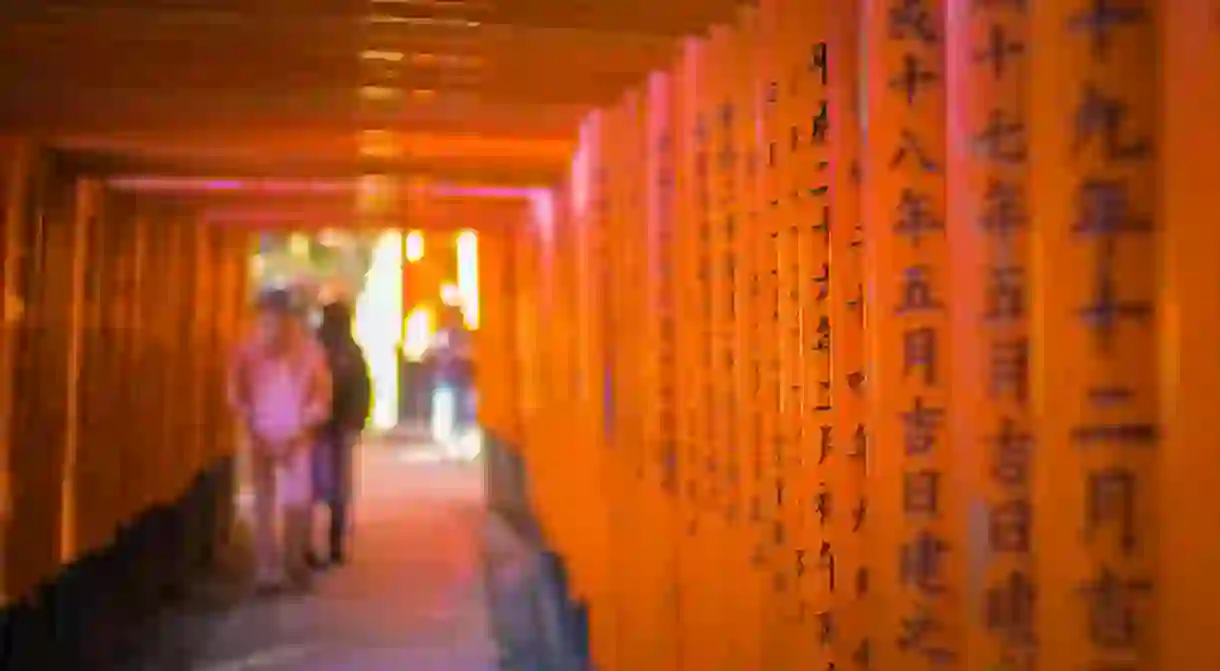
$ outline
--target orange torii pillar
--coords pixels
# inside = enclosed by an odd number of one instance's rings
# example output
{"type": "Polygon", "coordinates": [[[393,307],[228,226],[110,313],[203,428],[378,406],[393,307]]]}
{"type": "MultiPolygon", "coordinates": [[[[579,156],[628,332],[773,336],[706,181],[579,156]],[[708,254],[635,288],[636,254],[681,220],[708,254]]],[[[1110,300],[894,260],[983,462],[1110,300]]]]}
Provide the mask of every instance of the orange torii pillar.
{"type": "Polygon", "coordinates": [[[141,465],[138,483],[133,483],[140,493],[140,500],[134,512],[138,513],[164,502],[171,477],[170,467],[163,446],[167,430],[167,405],[171,394],[166,385],[170,374],[165,358],[169,336],[166,332],[165,287],[170,231],[157,204],[142,197],[137,200],[137,216],[144,220],[144,244],[141,255],[139,331],[141,338],[136,374],[143,383],[136,388],[140,404],[133,410],[148,421],[146,430],[140,432],[140,447],[136,459],[141,465]]]}
{"type": "Polygon", "coordinates": [[[867,390],[870,376],[865,327],[865,243],[860,201],[861,122],[860,39],[861,0],[847,0],[835,4],[835,11],[825,13],[827,44],[825,61],[829,126],[830,195],[829,304],[827,309],[830,325],[832,421],[827,444],[818,448],[821,461],[824,448],[828,493],[819,491],[814,505],[829,509],[827,567],[834,579],[827,609],[819,614],[819,624],[830,628],[830,660],[839,668],[867,671],[870,654],[873,621],[870,612],[868,534],[867,502],[865,482],[869,427],[867,390]]]}
{"type": "Polygon", "coordinates": [[[101,550],[113,540],[121,516],[115,505],[118,484],[109,443],[122,433],[113,433],[112,422],[123,414],[115,405],[114,381],[121,378],[121,373],[110,369],[115,361],[107,318],[115,306],[110,289],[119,259],[117,241],[118,227],[111,226],[109,201],[98,182],[88,181],[77,190],[77,216],[84,219],[86,241],[82,266],[82,340],[77,367],[78,383],[77,414],[74,428],[76,445],[73,468],[69,475],[71,492],[64,492],[72,504],[65,508],[73,512],[70,528],[64,529],[74,540],[76,552],[82,556],[101,550]]]}
{"type": "Polygon", "coordinates": [[[608,126],[604,112],[597,111],[587,119],[582,150],[588,152],[587,201],[573,218],[575,275],[577,292],[575,298],[578,341],[576,360],[580,374],[575,415],[578,419],[574,436],[580,449],[565,456],[563,461],[571,464],[575,477],[568,478],[569,495],[580,515],[570,522],[580,554],[574,557],[573,567],[580,593],[587,596],[590,603],[590,634],[595,662],[613,669],[614,647],[608,644],[616,639],[614,612],[606,603],[612,594],[609,567],[609,491],[605,477],[608,456],[605,430],[606,362],[605,354],[606,332],[605,305],[612,288],[606,285],[606,244],[609,197],[607,180],[608,126]]]}
{"type": "Polygon", "coordinates": [[[546,213],[535,213],[529,224],[517,228],[511,238],[515,289],[513,314],[515,346],[514,355],[518,370],[518,386],[515,396],[516,411],[520,420],[522,460],[529,475],[527,492],[543,534],[553,541],[553,530],[548,519],[549,509],[543,477],[545,473],[544,468],[539,462],[539,454],[545,443],[542,437],[540,392],[542,384],[536,352],[542,336],[536,332],[541,315],[538,306],[538,293],[539,259],[533,250],[539,237],[535,230],[546,213]]]}
{"type": "MultiPolygon", "coordinates": [[[[151,232],[153,225],[142,205],[132,202],[128,217],[134,239],[131,254],[131,281],[127,330],[129,338],[129,375],[134,381],[126,387],[129,412],[141,416],[150,416],[148,401],[152,380],[150,374],[153,367],[149,365],[149,315],[152,310],[147,296],[149,283],[153,281],[150,265],[151,232]]],[[[122,509],[124,520],[132,520],[151,503],[147,481],[156,470],[149,457],[155,447],[155,435],[150,424],[148,430],[135,433],[121,451],[123,463],[120,467],[125,484],[122,509]]]]}
{"type": "MultiPolygon", "coordinates": [[[[952,359],[953,412],[946,427],[953,437],[961,486],[968,487],[969,507],[985,510],[986,537],[971,550],[980,573],[979,586],[966,595],[965,668],[983,671],[993,668],[1033,669],[1037,638],[1033,611],[1037,587],[1032,554],[1037,539],[1030,537],[1034,505],[1031,476],[1033,429],[1029,388],[1030,297],[1029,144],[1029,15],[1022,4],[948,0],[944,6],[949,18],[944,31],[946,43],[947,119],[956,132],[947,150],[947,168],[949,188],[946,225],[952,252],[952,359]]],[[[960,541],[951,541],[953,552],[965,550],[960,541]]]]}
{"type": "Polygon", "coordinates": [[[680,411],[680,534],[678,543],[679,625],[683,668],[713,668],[719,657],[717,649],[722,641],[713,632],[714,604],[709,601],[708,592],[720,580],[709,567],[715,552],[703,530],[703,507],[708,491],[708,418],[705,400],[706,383],[708,290],[703,269],[705,249],[699,195],[705,179],[700,173],[700,159],[706,155],[698,133],[703,111],[699,94],[705,75],[706,43],[693,37],[683,43],[681,56],[675,69],[675,145],[677,149],[675,160],[676,192],[675,217],[677,256],[675,267],[680,317],[676,325],[680,366],[676,392],[680,411]]]}
{"type": "Polygon", "coordinates": [[[765,560],[770,594],[764,622],[763,663],[766,668],[793,669],[813,665],[806,642],[812,639],[801,622],[809,608],[801,587],[816,570],[807,546],[808,535],[803,533],[807,503],[803,486],[807,478],[806,427],[812,408],[805,408],[808,366],[814,357],[808,356],[802,322],[809,307],[812,271],[803,265],[810,261],[808,248],[824,237],[813,230],[821,220],[810,220],[798,200],[802,200],[800,180],[809,175],[803,166],[800,136],[808,106],[801,92],[807,59],[800,46],[808,38],[784,23],[809,15],[809,9],[781,0],[774,0],[760,4],[762,40],[766,54],[762,61],[765,103],[762,122],[766,139],[764,171],[766,176],[761,228],[767,235],[767,265],[759,270],[769,274],[774,301],[772,341],[762,346],[774,349],[773,400],[774,429],[770,437],[772,478],[770,548],[765,560]]]}
{"type": "Polygon", "coordinates": [[[566,510],[556,496],[554,455],[560,432],[567,428],[555,425],[569,415],[554,413],[553,399],[557,397],[554,388],[561,380],[570,382],[573,378],[570,363],[570,343],[555,334],[573,335],[571,326],[557,306],[557,298],[549,294],[549,278],[560,269],[551,262],[552,230],[546,223],[566,222],[562,208],[557,206],[549,211],[538,211],[530,226],[521,228],[513,238],[514,259],[518,260],[514,269],[517,284],[515,321],[520,383],[517,408],[522,420],[524,459],[529,474],[530,498],[544,536],[568,562],[572,560],[560,516],[566,510]]]}
{"type": "Polygon", "coordinates": [[[19,592],[25,592],[38,582],[50,578],[74,557],[73,456],[78,436],[76,428],[78,378],[75,374],[80,352],[83,315],[82,297],[86,219],[76,215],[77,183],[49,160],[32,186],[41,198],[41,212],[26,212],[43,230],[26,238],[31,287],[30,352],[23,352],[17,391],[29,413],[22,418],[26,434],[14,446],[22,471],[16,474],[24,486],[15,490],[18,497],[13,523],[13,548],[21,559],[8,569],[20,572],[19,592]]]}
{"type": "MultiPolygon", "coordinates": [[[[585,598],[589,583],[587,567],[588,544],[581,522],[591,511],[581,508],[585,502],[580,496],[589,489],[584,482],[591,453],[595,448],[586,438],[585,402],[588,371],[583,355],[588,334],[583,324],[581,270],[585,262],[580,245],[580,230],[590,206],[588,169],[585,171],[583,198],[571,197],[572,208],[565,209],[555,229],[553,238],[539,251],[546,260],[540,266],[548,270],[540,280],[540,298],[544,303],[544,316],[553,319],[564,330],[547,331],[541,323],[538,330],[546,332],[545,349],[539,351],[545,376],[546,414],[543,421],[548,424],[546,461],[554,499],[557,542],[569,563],[574,592],[585,598]],[[573,454],[564,457],[563,445],[569,441],[573,443],[573,454]],[[561,360],[550,360],[548,353],[565,352],[561,360]],[[565,470],[572,474],[564,478],[565,470]]],[[[588,140],[582,139],[582,153],[589,155],[588,140]]]]}
{"type": "Polygon", "coordinates": [[[200,216],[195,222],[197,239],[197,282],[190,308],[197,316],[193,321],[191,355],[194,359],[197,390],[197,408],[194,418],[196,430],[199,434],[198,459],[208,498],[201,510],[194,533],[199,537],[198,553],[191,558],[206,566],[216,560],[218,549],[227,538],[221,534],[219,523],[225,516],[227,488],[221,483],[226,474],[224,467],[225,450],[231,441],[231,433],[226,422],[227,407],[219,405],[220,393],[225,389],[228,355],[220,350],[217,323],[222,313],[224,298],[219,281],[220,265],[216,243],[219,231],[200,216]]]}
{"type": "Polygon", "coordinates": [[[777,553],[777,482],[781,474],[775,442],[778,429],[778,339],[779,331],[775,257],[775,247],[771,236],[774,220],[771,215],[772,145],[778,131],[770,116],[774,108],[769,85],[773,78],[771,41],[775,33],[775,12],[766,6],[742,15],[739,39],[745,52],[740,84],[747,92],[741,111],[742,121],[741,201],[740,270],[745,289],[739,296],[746,325],[742,337],[747,344],[745,360],[746,377],[740,425],[745,481],[742,546],[746,568],[741,574],[749,604],[742,614],[743,665],[749,668],[768,668],[775,657],[775,577],[772,562],[777,553]]]}
{"type": "Polygon", "coordinates": [[[1157,669],[1155,626],[1157,543],[1159,408],[1156,314],[1158,309],[1158,229],[1165,224],[1158,213],[1158,127],[1157,8],[1167,4],[1139,0],[1120,4],[1063,0],[1032,4],[1029,17],[1030,65],[1030,162],[1031,288],[1035,312],[1031,338],[1034,415],[1039,419],[1033,434],[1033,490],[1038,512],[1031,525],[1036,544],[1038,664],[1045,669],[1112,668],[1146,671],[1157,669]]]}
{"type": "MultiPolygon", "coordinates": [[[[515,260],[511,244],[511,233],[520,223],[510,220],[504,227],[486,228],[479,233],[478,275],[480,296],[479,307],[479,328],[475,335],[476,385],[479,395],[478,418],[488,440],[515,446],[512,407],[517,380],[514,363],[516,342],[513,333],[514,324],[511,316],[515,308],[515,260]]],[[[489,495],[494,497],[500,493],[489,491],[489,495]]]]}
{"type": "Polygon", "coordinates": [[[193,412],[194,399],[191,390],[192,383],[187,331],[194,320],[187,319],[193,286],[192,277],[195,267],[191,245],[194,237],[193,220],[189,211],[177,204],[166,209],[164,222],[171,234],[167,251],[166,274],[161,278],[165,285],[165,302],[161,304],[166,315],[165,334],[165,354],[169,376],[166,383],[170,393],[166,416],[166,432],[162,449],[173,477],[165,493],[165,503],[173,505],[184,493],[193,474],[196,456],[196,437],[186,435],[189,430],[188,418],[193,412]]]}
{"type": "Polygon", "coordinates": [[[698,320],[702,359],[698,367],[701,377],[698,394],[704,453],[700,476],[702,482],[697,508],[696,547],[701,548],[701,592],[707,607],[709,640],[701,641],[715,666],[732,667],[738,627],[736,609],[727,606],[736,602],[735,586],[723,578],[734,574],[736,546],[732,532],[732,444],[732,395],[735,384],[735,321],[732,314],[733,287],[731,278],[733,257],[731,211],[733,195],[733,97],[737,82],[736,68],[731,66],[735,43],[731,26],[715,25],[711,27],[700,54],[695,102],[698,115],[695,128],[694,163],[691,186],[693,225],[699,244],[697,280],[702,284],[698,320]]]}
{"type": "Polygon", "coordinates": [[[596,207],[591,229],[593,282],[599,287],[595,301],[589,307],[597,345],[592,353],[599,389],[594,401],[599,419],[595,430],[599,435],[599,455],[597,475],[606,527],[599,567],[604,577],[598,599],[590,604],[591,638],[593,657],[601,667],[622,668],[631,664],[628,647],[630,623],[621,617],[624,604],[629,600],[624,591],[632,580],[630,564],[623,555],[633,550],[634,543],[622,534],[623,508],[631,505],[623,477],[629,457],[623,453],[618,418],[619,380],[616,359],[623,355],[623,340],[620,333],[622,292],[617,290],[619,239],[622,203],[620,189],[624,176],[625,143],[622,100],[618,104],[601,110],[599,165],[596,207]]]}
{"type": "Polygon", "coordinates": [[[10,591],[7,568],[10,517],[13,511],[13,484],[15,475],[11,458],[14,442],[20,438],[16,424],[17,400],[15,396],[15,378],[18,368],[15,359],[17,353],[20,328],[27,310],[20,272],[23,253],[23,236],[26,218],[30,216],[28,199],[24,196],[30,187],[37,150],[32,143],[19,140],[5,140],[2,146],[0,170],[0,271],[0,383],[0,533],[4,534],[4,547],[0,549],[0,606],[7,606],[11,597],[21,596],[10,591]]]}
{"type": "Polygon", "coordinates": [[[829,276],[830,272],[831,201],[828,34],[829,14],[839,9],[837,4],[795,2],[788,0],[776,4],[775,68],[782,123],[777,153],[781,172],[776,211],[791,237],[789,257],[794,263],[789,281],[796,308],[792,324],[794,364],[792,406],[799,416],[789,458],[788,496],[791,502],[791,554],[779,569],[788,573],[793,583],[796,609],[793,614],[790,669],[825,668],[833,663],[829,648],[834,632],[830,591],[835,581],[834,551],[829,531],[832,481],[829,462],[833,427],[833,398],[829,276]]]}
{"type": "Polygon", "coordinates": [[[1164,670],[1220,668],[1220,649],[1213,624],[1215,604],[1220,602],[1220,582],[1214,573],[1220,562],[1220,535],[1211,532],[1220,525],[1220,438],[1215,429],[1216,402],[1220,395],[1220,350],[1215,343],[1220,327],[1220,268],[1215,251],[1220,248],[1220,226],[1216,225],[1216,186],[1214,160],[1220,153],[1220,130],[1216,123],[1220,100],[1220,2],[1173,0],[1160,3],[1159,83],[1161,136],[1159,180],[1162,190],[1157,210],[1162,233],[1160,255],[1160,404],[1164,429],[1160,444],[1158,533],[1161,549],[1156,577],[1157,623],[1144,623],[1143,634],[1158,640],[1157,655],[1144,667],[1164,670]]]}
{"type": "Polygon", "coordinates": [[[187,454],[179,449],[186,446],[179,442],[183,428],[181,422],[187,403],[186,388],[187,380],[183,374],[182,343],[180,330],[180,312],[184,281],[183,245],[188,233],[183,224],[183,215],[176,206],[169,205],[160,214],[160,224],[165,227],[167,234],[164,265],[158,283],[161,293],[163,348],[161,354],[164,358],[164,381],[166,392],[164,411],[164,433],[161,446],[162,458],[167,470],[162,472],[167,481],[161,495],[163,504],[170,504],[181,493],[187,454]]]}
{"type": "Polygon", "coordinates": [[[770,576],[759,568],[757,549],[770,529],[762,521],[763,498],[771,496],[760,420],[757,407],[763,360],[773,343],[760,337],[760,327],[770,322],[770,312],[759,314],[759,284],[757,252],[762,201],[761,181],[765,148],[758,121],[762,107],[764,84],[761,63],[768,47],[761,38],[761,14],[757,8],[744,7],[739,12],[728,63],[723,67],[732,74],[730,129],[725,140],[732,157],[731,169],[723,178],[732,183],[726,208],[727,253],[731,254],[730,277],[732,296],[732,350],[735,361],[732,383],[729,462],[730,476],[730,550],[728,572],[733,596],[729,663],[735,668],[760,668],[763,663],[764,610],[771,586],[770,576]]]}
{"type": "Polygon", "coordinates": [[[222,535],[221,540],[227,540],[236,512],[237,471],[236,456],[239,438],[238,425],[228,407],[228,358],[244,337],[249,303],[250,275],[248,270],[251,236],[250,232],[239,228],[225,228],[216,232],[216,246],[217,295],[221,301],[217,316],[217,337],[218,373],[214,379],[218,420],[213,429],[219,434],[217,449],[222,460],[218,477],[220,508],[215,523],[217,533],[222,535]]]}
{"type": "Polygon", "coordinates": [[[94,180],[74,179],[63,200],[62,222],[71,228],[71,261],[60,270],[69,289],[66,319],[54,326],[66,329],[67,348],[66,359],[67,388],[62,402],[65,415],[61,459],[58,562],[61,569],[95,547],[81,547],[80,528],[90,525],[92,511],[80,511],[77,504],[78,487],[81,479],[80,466],[81,448],[88,438],[82,435],[80,420],[84,403],[88,398],[79,375],[88,334],[86,328],[86,269],[93,228],[97,225],[97,210],[100,206],[101,185],[94,180]]]}
{"type": "Polygon", "coordinates": [[[641,399],[643,419],[644,468],[641,505],[650,510],[650,518],[642,520],[653,545],[651,562],[643,568],[653,591],[654,602],[641,626],[648,631],[646,669],[680,669],[677,590],[678,585],[677,546],[680,529],[678,512],[677,429],[678,401],[676,391],[678,345],[675,337],[679,315],[674,275],[675,225],[674,77],[668,70],[651,73],[647,90],[645,132],[645,219],[647,223],[645,254],[646,305],[641,329],[646,335],[641,364],[646,367],[648,377],[641,399]]]}
{"type": "MultiPolygon", "coordinates": [[[[545,347],[537,352],[544,375],[545,408],[541,421],[545,427],[545,448],[539,458],[548,484],[556,546],[568,562],[573,592],[583,598],[589,593],[588,542],[579,518],[593,515],[591,510],[576,510],[586,503],[581,494],[589,489],[586,482],[589,461],[595,448],[588,440],[586,427],[587,367],[583,354],[588,334],[583,322],[583,291],[581,269],[585,263],[580,244],[582,228],[590,207],[590,158],[585,158],[585,174],[572,179],[570,207],[563,209],[552,238],[538,252],[544,260],[540,267],[549,269],[540,279],[539,286],[542,314],[561,326],[564,336],[538,325],[545,347]],[[549,360],[548,352],[567,351],[561,360],[549,360]],[[571,453],[565,456],[562,447],[566,441],[572,445],[571,453]],[[561,463],[569,474],[564,478],[561,463]],[[577,194],[577,181],[582,190],[577,194]]],[[[592,154],[587,123],[582,130],[579,152],[584,158],[592,154]]]]}
{"type": "Polygon", "coordinates": [[[644,312],[646,294],[626,289],[637,286],[646,273],[647,249],[647,222],[643,199],[647,176],[644,120],[646,98],[643,89],[628,89],[607,116],[610,130],[607,159],[610,203],[606,229],[608,308],[605,312],[609,405],[607,470],[610,531],[609,553],[613,579],[619,665],[624,668],[647,668],[652,633],[647,624],[661,600],[647,569],[656,562],[655,538],[641,521],[653,518],[645,482],[644,403],[648,396],[648,346],[655,343],[643,338],[651,314],[644,312]]]}
{"type": "Polygon", "coordinates": [[[959,669],[963,655],[965,524],[953,485],[958,438],[951,434],[951,305],[950,248],[945,232],[945,129],[944,6],[940,0],[894,4],[875,0],[867,3],[864,20],[867,73],[867,131],[863,156],[869,373],[869,415],[867,516],[870,533],[868,588],[884,606],[874,610],[868,669],[959,669]]]}
{"type": "Polygon", "coordinates": [[[206,233],[203,218],[193,211],[186,211],[179,220],[177,225],[184,227],[180,258],[181,272],[177,307],[178,315],[178,355],[182,381],[178,386],[182,399],[177,434],[171,438],[170,449],[178,449],[182,460],[182,482],[174,500],[187,512],[182,519],[181,539],[178,545],[180,553],[179,580],[189,579],[191,572],[199,567],[209,545],[210,530],[204,526],[207,520],[201,509],[212,503],[202,498],[205,471],[209,467],[205,437],[210,431],[203,423],[205,373],[203,355],[203,334],[207,328],[206,319],[196,317],[211,309],[205,276],[207,269],[203,262],[206,233]]]}
{"type": "Polygon", "coordinates": [[[616,105],[601,112],[600,159],[596,180],[595,228],[590,230],[593,281],[599,288],[595,302],[590,305],[596,345],[592,356],[600,389],[596,399],[601,452],[597,474],[606,523],[602,569],[605,574],[602,599],[592,605],[591,617],[602,633],[594,632],[595,659],[609,668],[624,668],[634,663],[630,655],[633,622],[626,616],[625,608],[635,600],[634,555],[638,555],[638,534],[632,533],[634,452],[623,421],[623,401],[629,398],[629,381],[622,378],[621,360],[630,360],[630,341],[621,325],[631,322],[625,313],[626,297],[619,284],[624,277],[623,258],[625,226],[630,215],[626,192],[640,160],[634,144],[633,107],[638,104],[638,94],[630,89],[616,105]]]}
{"type": "Polygon", "coordinates": [[[758,668],[761,664],[764,597],[771,584],[755,565],[754,551],[761,538],[757,515],[761,482],[761,452],[754,409],[759,346],[770,347],[770,343],[755,343],[754,248],[760,192],[757,187],[761,150],[756,122],[762,89],[759,56],[764,46],[759,39],[760,12],[754,7],[741,7],[732,27],[713,33],[714,71],[722,73],[712,129],[713,228],[717,247],[713,262],[717,280],[718,351],[716,358],[722,406],[717,410],[721,416],[722,501],[716,513],[725,516],[721,570],[724,595],[721,599],[725,612],[720,621],[720,633],[726,640],[726,655],[722,663],[727,668],[758,668]]]}
{"type": "Polygon", "coordinates": [[[103,201],[97,231],[97,242],[90,247],[99,256],[88,263],[87,272],[102,274],[87,280],[87,289],[92,292],[92,309],[97,311],[97,349],[92,352],[95,362],[87,362],[94,376],[94,395],[84,409],[90,417],[92,440],[111,441],[106,445],[90,448],[101,488],[93,494],[98,498],[84,505],[105,511],[107,543],[115,540],[129,512],[126,508],[125,453],[129,448],[131,386],[137,383],[129,373],[132,365],[128,319],[133,303],[131,275],[132,253],[135,243],[135,233],[130,220],[130,207],[126,199],[108,192],[103,201]]]}
{"type": "Polygon", "coordinates": [[[759,155],[753,183],[754,210],[748,230],[751,270],[751,307],[754,318],[754,389],[755,435],[753,460],[759,471],[755,498],[751,501],[749,516],[756,526],[758,542],[751,550],[750,563],[756,568],[762,617],[756,625],[759,629],[759,659],[763,668],[783,668],[787,650],[787,625],[793,613],[790,602],[781,591],[785,576],[776,572],[790,568],[787,540],[789,508],[785,493],[787,469],[786,442],[790,437],[781,412],[785,380],[783,353],[788,349],[782,344],[789,336],[786,321],[791,303],[783,294],[779,238],[783,225],[776,213],[782,181],[779,157],[783,121],[779,98],[779,52],[773,47],[779,34],[778,4],[768,1],[760,5],[756,29],[758,62],[755,75],[760,81],[754,112],[760,135],[755,137],[759,155]]]}

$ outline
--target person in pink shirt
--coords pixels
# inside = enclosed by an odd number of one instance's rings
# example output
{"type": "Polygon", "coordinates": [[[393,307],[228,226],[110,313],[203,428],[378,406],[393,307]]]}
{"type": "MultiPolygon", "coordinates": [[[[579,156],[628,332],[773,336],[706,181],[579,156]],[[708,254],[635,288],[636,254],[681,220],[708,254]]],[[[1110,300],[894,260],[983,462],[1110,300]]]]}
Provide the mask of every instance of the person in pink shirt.
{"type": "Polygon", "coordinates": [[[264,592],[281,590],[289,580],[298,589],[308,589],[310,571],[305,559],[308,551],[312,494],[311,451],[319,429],[329,418],[331,407],[331,379],[324,352],[308,330],[294,305],[291,293],[274,289],[259,296],[256,325],[251,337],[239,347],[233,362],[230,387],[232,405],[249,438],[254,498],[254,527],[257,562],[257,587],[264,592]]]}

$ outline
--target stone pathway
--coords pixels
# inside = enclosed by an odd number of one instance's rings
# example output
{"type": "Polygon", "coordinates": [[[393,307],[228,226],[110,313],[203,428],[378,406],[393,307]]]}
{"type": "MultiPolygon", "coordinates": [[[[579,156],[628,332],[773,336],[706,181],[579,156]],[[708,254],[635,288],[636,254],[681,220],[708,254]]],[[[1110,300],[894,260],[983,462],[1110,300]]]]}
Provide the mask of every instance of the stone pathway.
{"type": "MultiPolygon", "coordinates": [[[[340,569],[319,576],[313,595],[262,601],[239,600],[235,606],[210,612],[197,606],[164,620],[163,651],[157,664],[145,668],[226,671],[241,669],[320,671],[494,671],[495,647],[488,632],[481,553],[484,522],[482,472],[479,463],[457,459],[430,445],[372,444],[362,450],[351,563],[340,569]]],[[[242,588],[232,586],[230,595],[212,595],[222,602],[238,598],[242,588]]],[[[234,575],[249,574],[247,569],[234,569],[234,575]]]]}

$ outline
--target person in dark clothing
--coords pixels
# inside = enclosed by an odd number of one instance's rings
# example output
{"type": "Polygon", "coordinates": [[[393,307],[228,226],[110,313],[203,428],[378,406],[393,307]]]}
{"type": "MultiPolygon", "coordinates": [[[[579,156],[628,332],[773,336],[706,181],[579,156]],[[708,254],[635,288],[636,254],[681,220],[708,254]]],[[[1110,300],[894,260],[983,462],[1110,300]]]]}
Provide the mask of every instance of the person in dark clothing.
{"type": "Polygon", "coordinates": [[[352,453],[369,416],[371,405],[371,382],[366,360],[351,331],[352,313],[348,304],[333,302],[323,307],[321,321],[317,334],[330,367],[333,384],[332,406],[329,420],[323,425],[314,455],[314,487],[316,500],[329,508],[330,518],[328,538],[330,550],[326,559],[310,551],[309,563],[316,568],[342,564],[345,559],[344,545],[348,521],[348,511],[352,493],[352,453]]]}

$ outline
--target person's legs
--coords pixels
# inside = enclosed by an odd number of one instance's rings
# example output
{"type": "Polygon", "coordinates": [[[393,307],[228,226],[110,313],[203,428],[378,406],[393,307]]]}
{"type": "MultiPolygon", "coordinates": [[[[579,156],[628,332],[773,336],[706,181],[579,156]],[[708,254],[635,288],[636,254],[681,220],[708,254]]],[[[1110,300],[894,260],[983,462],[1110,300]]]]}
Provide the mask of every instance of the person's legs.
{"type": "Polygon", "coordinates": [[[440,445],[449,445],[453,438],[454,430],[454,414],[455,410],[453,388],[448,383],[442,382],[435,387],[432,398],[432,418],[431,427],[433,440],[440,445]]]}
{"type": "Polygon", "coordinates": [[[311,455],[309,450],[303,449],[293,453],[280,463],[277,472],[284,523],[283,570],[298,588],[308,588],[310,579],[310,570],[307,561],[310,538],[312,507],[312,486],[311,455]]]}
{"type": "Polygon", "coordinates": [[[308,532],[306,536],[306,551],[307,563],[316,570],[324,569],[326,564],[321,555],[315,551],[313,540],[313,524],[316,513],[316,504],[321,503],[329,507],[329,495],[333,473],[331,464],[332,458],[330,440],[328,436],[322,435],[312,450],[311,458],[313,491],[311,501],[309,517],[310,522],[308,532]]]}
{"type": "Polygon", "coordinates": [[[279,508],[277,485],[276,468],[272,460],[262,455],[254,454],[251,460],[251,466],[254,494],[254,523],[256,566],[256,586],[263,589],[278,587],[283,583],[283,559],[279,534],[281,530],[277,520],[279,508]]]}
{"type": "Polygon", "coordinates": [[[451,391],[453,398],[453,412],[452,431],[454,440],[459,439],[464,431],[467,427],[466,395],[466,384],[464,380],[460,378],[452,385],[451,391]]]}
{"type": "Polygon", "coordinates": [[[333,476],[328,499],[330,514],[329,543],[330,559],[333,563],[342,564],[345,559],[345,544],[348,522],[348,503],[351,493],[352,461],[352,451],[354,446],[347,444],[345,435],[337,438],[332,455],[333,460],[331,472],[333,476]]]}
{"type": "Polygon", "coordinates": [[[336,565],[344,563],[346,555],[344,545],[346,535],[347,517],[347,502],[338,497],[328,503],[330,513],[329,536],[329,560],[336,565]]]}

